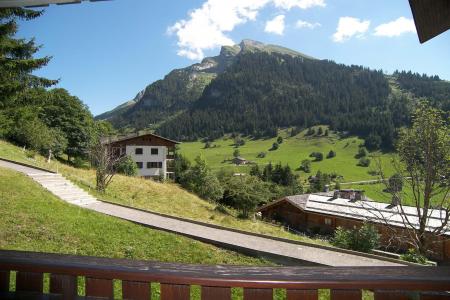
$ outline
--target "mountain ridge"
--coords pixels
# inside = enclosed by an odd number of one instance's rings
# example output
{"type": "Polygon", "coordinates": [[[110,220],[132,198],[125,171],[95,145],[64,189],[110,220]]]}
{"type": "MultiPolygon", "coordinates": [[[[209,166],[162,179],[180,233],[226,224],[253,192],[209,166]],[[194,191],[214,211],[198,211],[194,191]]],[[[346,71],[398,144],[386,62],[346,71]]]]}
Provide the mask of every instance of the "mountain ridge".
{"type": "MultiPolygon", "coordinates": [[[[122,127],[126,126],[126,121],[122,120],[121,115],[125,118],[133,118],[134,115],[139,115],[138,110],[154,106],[158,106],[160,100],[154,94],[152,88],[163,89],[162,84],[163,81],[181,80],[182,84],[176,87],[186,93],[179,94],[179,99],[172,99],[169,104],[165,112],[173,114],[187,108],[190,103],[198,99],[206,86],[219,74],[225,71],[234,61],[237,56],[246,53],[253,53],[257,52],[274,53],[301,57],[305,59],[316,59],[300,52],[276,45],[267,44],[249,39],[244,39],[238,44],[231,46],[222,46],[219,55],[205,58],[199,63],[193,64],[184,68],[176,69],[169,72],[165,77],[150,84],[144,89],[139,92],[132,100],[127,101],[120,105],[95,117],[96,119],[105,120],[110,120],[117,127],[122,127]]],[[[136,127],[151,127],[152,124],[140,124],[136,127]]],[[[151,123],[156,123],[162,120],[160,118],[153,118],[151,123]]]]}

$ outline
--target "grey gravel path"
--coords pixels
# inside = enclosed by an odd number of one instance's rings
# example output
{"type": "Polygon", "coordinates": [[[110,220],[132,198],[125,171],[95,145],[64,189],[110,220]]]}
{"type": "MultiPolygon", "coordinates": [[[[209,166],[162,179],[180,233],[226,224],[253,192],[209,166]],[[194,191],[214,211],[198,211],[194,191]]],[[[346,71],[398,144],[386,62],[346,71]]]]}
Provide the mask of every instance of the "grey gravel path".
{"type": "MultiPolygon", "coordinates": [[[[263,255],[273,255],[298,261],[304,261],[314,264],[330,266],[402,266],[402,264],[351,254],[325,249],[302,245],[239,233],[227,230],[214,228],[161,216],[147,212],[99,201],[93,201],[79,206],[95,211],[112,216],[127,220],[154,228],[181,234],[192,238],[219,245],[223,245],[227,248],[234,247],[238,249],[261,253],[263,255]]],[[[0,160],[0,167],[10,168],[29,175],[39,173],[45,173],[45,172],[0,160]]]]}

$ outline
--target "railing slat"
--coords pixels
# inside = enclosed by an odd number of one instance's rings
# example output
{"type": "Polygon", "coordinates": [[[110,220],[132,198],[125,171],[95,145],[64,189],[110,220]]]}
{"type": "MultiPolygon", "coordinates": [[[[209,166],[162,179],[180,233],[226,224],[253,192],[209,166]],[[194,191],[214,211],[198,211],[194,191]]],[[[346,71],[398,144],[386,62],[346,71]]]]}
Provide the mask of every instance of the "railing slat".
{"type": "Polygon", "coordinates": [[[249,288],[245,288],[244,291],[244,300],[272,300],[273,298],[273,289],[259,289],[249,288]]]}
{"type": "Polygon", "coordinates": [[[317,300],[318,298],[318,291],[316,290],[296,290],[288,289],[287,292],[287,300],[317,300]]]}
{"type": "Polygon", "coordinates": [[[420,297],[421,300],[450,300],[450,293],[446,292],[437,292],[435,293],[422,293],[420,297]]]}
{"type": "Polygon", "coordinates": [[[150,290],[149,283],[147,282],[126,281],[122,281],[122,289],[123,299],[126,300],[146,300],[150,299],[150,290]]]}
{"type": "Polygon", "coordinates": [[[16,290],[18,291],[43,292],[43,273],[27,272],[17,272],[16,279],[16,290]]]}
{"type": "Polygon", "coordinates": [[[167,284],[161,284],[161,300],[189,300],[190,298],[190,287],[189,285],[167,284]]]}
{"type": "Polygon", "coordinates": [[[202,286],[201,293],[201,299],[204,300],[230,300],[231,298],[231,288],[202,286]]]}
{"type": "Polygon", "coordinates": [[[331,300],[361,300],[362,298],[362,291],[360,290],[331,290],[331,300]]]}
{"type": "Polygon", "coordinates": [[[101,297],[111,299],[113,299],[113,284],[112,280],[108,279],[101,279],[86,277],[86,296],[97,297],[101,297]]]}
{"type": "Polygon", "coordinates": [[[408,300],[409,298],[405,292],[403,291],[398,291],[380,290],[375,290],[374,293],[374,300],[408,300]]]}
{"type": "Polygon", "coordinates": [[[57,294],[62,294],[64,299],[68,299],[71,300],[76,298],[77,294],[77,280],[76,276],[65,275],[55,274],[51,274],[50,277],[50,293],[57,294]]]}
{"type": "Polygon", "coordinates": [[[10,275],[10,271],[0,271],[0,292],[8,292],[9,290],[10,275]]]}

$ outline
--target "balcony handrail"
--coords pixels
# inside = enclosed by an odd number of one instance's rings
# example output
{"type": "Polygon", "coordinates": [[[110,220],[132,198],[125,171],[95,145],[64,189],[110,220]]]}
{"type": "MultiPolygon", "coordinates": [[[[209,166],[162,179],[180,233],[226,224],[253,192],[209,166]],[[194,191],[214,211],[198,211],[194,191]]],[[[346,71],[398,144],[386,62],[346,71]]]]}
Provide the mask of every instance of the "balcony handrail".
{"type": "Polygon", "coordinates": [[[169,263],[147,261],[44,253],[6,250],[0,250],[0,271],[14,271],[91,277],[105,279],[117,279],[129,281],[148,282],[157,282],[167,284],[196,285],[220,287],[267,288],[308,289],[368,289],[430,291],[450,291],[450,267],[300,267],[265,267],[218,265],[204,265],[169,263]]]}

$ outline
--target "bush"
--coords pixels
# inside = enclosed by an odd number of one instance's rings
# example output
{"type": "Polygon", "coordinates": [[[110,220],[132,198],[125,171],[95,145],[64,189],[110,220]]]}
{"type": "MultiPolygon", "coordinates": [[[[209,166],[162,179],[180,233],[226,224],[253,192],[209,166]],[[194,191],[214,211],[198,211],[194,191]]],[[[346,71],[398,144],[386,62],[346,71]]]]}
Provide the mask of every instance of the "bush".
{"type": "Polygon", "coordinates": [[[235,157],[235,158],[240,156],[240,152],[239,149],[235,149],[233,153],[233,157],[235,157]]]}
{"type": "Polygon", "coordinates": [[[371,162],[369,158],[363,157],[361,158],[360,158],[357,165],[363,167],[367,167],[369,166],[371,162]]]}
{"type": "Polygon", "coordinates": [[[119,162],[117,166],[117,172],[121,174],[123,174],[127,176],[136,176],[138,173],[137,165],[136,164],[130,156],[127,156],[119,162]]]}
{"type": "Polygon", "coordinates": [[[274,144],[273,142],[272,148],[268,151],[274,151],[278,149],[279,147],[279,145],[276,141],[274,144]]]}
{"type": "Polygon", "coordinates": [[[365,147],[360,147],[357,154],[356,153],[355,158],[359,159],[358,158],[366,157],[367,155],[367,151],[365,147]]]}
{"type": "Polygon", "coordinates": [[[310,157],[314,157],[316,159],[313,161],[322,161],[323,159],[323,153],[319,152],[312,152],[310,155],[310,157]]]}
{"type": "Polygon", "coordinates": [[[327,159],[328,159],[332,158],[336,156],[336,152],[332,150],[331,149],[327,155],[327,159]]]}
{"type": "Polygon", "coordinates": [[[419,253],[413,248],[410,248],[405,254],[401,255],[401,259],[406,261],[416,263],[423,264],[427,264],[427,260],[426,257],[419,253]]]}
{"type": "Polygon", "coordinates": [[[375,150],[380,148],[382,143],[382,140],[380,136],[376,134],[371,133],[365,140],[365,142],[364,144],[368,149],[375,150]]]}
{"type": "Polygon", "coordinates": [[[72,163],[72,164],[75,168],[82,169],[82,168],[86,169],[87,167],[85,166],[86,162],[85,160],[84,160],[80,157],[75,157],[72,163]]]}
{"type": "Polygon", "coordinates": [[[277,141],[278,144],[281,144],[283,142],[283,138],[280,136],[278,136],[277,141]]]}
{"type": "Polygon", "coordinates": [[[319,127],[318,130],[318,134],[319,136],[323,134],[323,130],[322,127],[319,127]]]}
{"type": "Polygon", "coordinates": [[[300,170],[304,171],[306,173],[310,173],[311,171],[311,161],[307,159],[306,159],[301,162],[300,170]]]}
{"type": "Polygon", "coordinates": [[[358,229],[349,230],[339,227],[336,229],[335,234],[331,242],[334,246],[338,247],[367,253],[378,246],[379,242],[379,235],[375,227],[366,223],[358,229]]]}
{"type": "Polygon", "coordinates": [[[259,152],[257,156],[257,158],[262,158],[266,157],[266,152],[259,152]]]}

